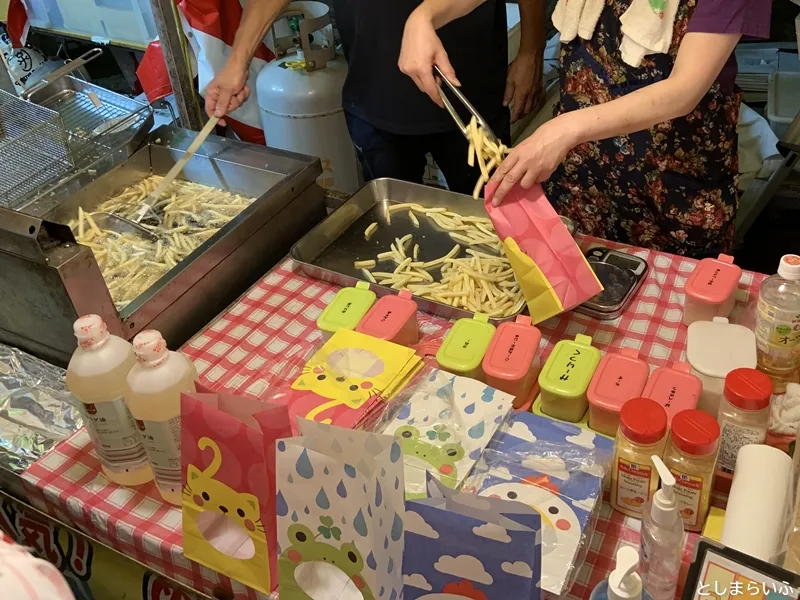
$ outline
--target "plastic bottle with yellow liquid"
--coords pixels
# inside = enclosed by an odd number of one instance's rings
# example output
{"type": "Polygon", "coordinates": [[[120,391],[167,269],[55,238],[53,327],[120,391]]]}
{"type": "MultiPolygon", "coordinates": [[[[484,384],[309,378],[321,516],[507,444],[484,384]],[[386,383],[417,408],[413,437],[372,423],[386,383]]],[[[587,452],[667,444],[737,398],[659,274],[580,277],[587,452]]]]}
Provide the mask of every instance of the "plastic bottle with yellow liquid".
{"type": "Polygon", "coordinates": [[[143,437],[145,449],[160,493],[164,500],[175,505],[181,505],[181,438],[180,393],[195,391],[196,369],[190,360],[182,354],[168,350],[166,343],[158,331],[148,329],[138,334],[132,342],[136,357],[136,363],[127,376],[127,399],[129,408],[143,437]]]}
{"type": "Polygon", "coordinates": [[[143,443],[126,403],[126,377],[136,360],[131,343],[110,334],[103,319],[97,315],[86,315],[77,320],[73,327],[79,345],[71,358],[66,373],[66,382],[69,389],[81,402],[85,425],[93,443],[103,471],[109,480],[119,484],[131,486],[143,484],[153,479],[153,473],[148,463],[143,443]]]}

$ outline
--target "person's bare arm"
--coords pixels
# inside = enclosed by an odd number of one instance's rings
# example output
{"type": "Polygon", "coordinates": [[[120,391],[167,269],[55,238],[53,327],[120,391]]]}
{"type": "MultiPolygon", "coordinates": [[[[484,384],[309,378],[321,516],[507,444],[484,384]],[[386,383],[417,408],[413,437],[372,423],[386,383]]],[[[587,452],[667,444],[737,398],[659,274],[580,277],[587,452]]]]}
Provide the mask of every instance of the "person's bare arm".
{"type": "Polygon", "coordinates": [[[531,112],[542,90],[543,55],[546,42],[545,37],[545,0],[518,0],[521,33],[520,46],[517,56],[509,66],[504,97],[504,105],[512,105],[511,123],[515,122],[531,112]]]}
{"type": "Polygon", "coordinates": [[[499,204],[511,188],[519,182],[525,190],[549,177],[573,147],[591,141],[629,134],[691,113],[713,84],[742,36],[735,34],[687,33],[681,43],[673,70],[668,78],[606,103],[566,113],[544,124],[530,137],[514,149],[493,175],[492,183],[500,184],[492,200],[495,205],[499,204]]]}
{"type": "Polygon", "coordinates": [[[246,101],[250,93],[247,83],[250,62],[274,21],[283,11],[290,0],[247,0],[238,29],[235,36],[231,52],[225,65],[209,84],[206,93],[206,111],[209,116],[222,117],[236,109],[246,101]]]}
{"type": "MultiPolygon", "coordinates": [[[[401,71],[413,79],[420,90],[428,94],[435,103],[443,107],[433,73],[433,67],[437,65],[447,79],[456,85],[460,85],[446,51],[435,31],[452,21],[468,14],[486,0],[424,0],[412,13],[406,21],[398,65],[401,71]]],[[[463,43],[470,43],[468,39],[463,43]]]]}

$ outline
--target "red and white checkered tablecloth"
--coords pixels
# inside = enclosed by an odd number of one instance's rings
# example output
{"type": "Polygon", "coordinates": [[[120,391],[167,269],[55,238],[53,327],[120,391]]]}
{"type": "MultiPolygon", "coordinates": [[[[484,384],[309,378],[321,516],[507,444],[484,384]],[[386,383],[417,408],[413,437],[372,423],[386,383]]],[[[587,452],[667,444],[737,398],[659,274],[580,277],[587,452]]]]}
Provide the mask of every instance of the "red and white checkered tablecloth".
{"type": "MultiPolygon", "coordinates": [[[[108,482],[102,474],[86,433],[80,431],[28,469],[23,477],[36,506],[159,572],[209,594],[229,590],[235,598],[261,599],[262,595],[184,558],[181,551],[180,510],[162,503],[153,484],[128,489],[108,482]]],[[[194,361],[203,382],[216,389],[258,395],[269,386],[283,384],[293,377],[322,340],[314,322],[337,291],[335,287],[307,277],[288,259],[277,266],[182,349],[194,361]]],[[[623,317],[605,323],[572,312],[541,324],[543,359],[550,353],[555,342],[583,333],[593,336],[595,346],[603,350],[633,347],[654,367],[684,359],[687,329],[682,324],[683,286],[696,261],[642,249],[626,249],[646,260],[651,267],[645,282],[623,317]]],[[[639,544],[638,521],[624,517],[604,504],[586,561],[569,596],[584,600],[613,566],[615,552],[620,542],[639,544]]],[[[732,321],[747,322],[752,302],[756,298],[763,275],[746,272],[742,277],[732,321]]],[[[449,321],[429,315],[420,315],[423,340],[441,339],[449,326],[449,321]]],[[[685,562],[690,561],[696,537],[692,535],[685,552],[685,562]]],[[[582,240],[585,248],[592,240],[582,240]]]]}

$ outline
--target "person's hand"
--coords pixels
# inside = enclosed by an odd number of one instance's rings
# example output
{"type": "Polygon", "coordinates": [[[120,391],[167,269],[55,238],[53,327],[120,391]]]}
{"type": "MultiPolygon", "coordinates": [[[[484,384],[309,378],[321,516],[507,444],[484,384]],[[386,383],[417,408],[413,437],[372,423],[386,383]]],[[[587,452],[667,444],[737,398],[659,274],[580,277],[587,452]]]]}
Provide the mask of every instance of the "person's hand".
{"type": "Polygon", "coordinates": [[[492,206],[498,206],[513,187],[518,183],[525,189],[530,189],[533,185],[547,180],[566,157],[568,153],[576,144],[577,137],[568,118],[570,114],[565,114],[543,124],[527,139],[514,148],[497,169],[489,182],[498,185],[492,199],[492,206]]]}
{"type": "Polygon", "coordinates": [[[513,123],[529,114],[535,105],[542,91],[542,54],[521,53],[517,56],[508,68],[503,105],[512,107],[511,122],[513,123]]]}
{"type": "MultiPolygon", "coordinates": [[[[250,94],[250,89],[247,83],[249,73],[249,69],[247,64],[231,56],[223,68],[209,84],[206,91],[205,110],[209,117],[215,116],[221,118],[239,108],[248,98],[250,94]]],[[[224,120],[219,122],[224,126],[224,120]]]]}
{"type": "Polygon", "coordinates": [[[402,72],[412,78],[420,90],[424,92],[438,105],[443,107],[438,88],[433,71],[433,66],[438,66],[444,76],[456,86],[460,85],[447,54],[436,32],[431,19],[420,8],[412,12],[405,24],[398,66],[402,72]]]}

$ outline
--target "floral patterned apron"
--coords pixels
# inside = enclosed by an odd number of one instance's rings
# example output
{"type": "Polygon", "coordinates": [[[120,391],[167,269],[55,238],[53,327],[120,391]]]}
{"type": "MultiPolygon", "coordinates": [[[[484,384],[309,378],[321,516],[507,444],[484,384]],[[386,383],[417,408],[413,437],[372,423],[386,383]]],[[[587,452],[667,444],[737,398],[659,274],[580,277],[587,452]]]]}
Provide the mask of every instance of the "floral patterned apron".
{"type": "MultiPolygon", "coordinates": [[[[570,217],[582,232],[602,238],[683,255],[702,257],[730,251],[738,202],[738,138],[736,129],[741,99],[739,92],[728,93],[716,82],[690,115],[633,134],[583,144],[573,149],[545,185],[547,195],[560,214],[570,217]]],[[[681,0],[676,19],[670,53],[646,56],[638,69],[623,63],[619,50],[622,37],[620,19],[632,0],[607,0],[592,40],[578,39],[561,47],[561,98],[557,114],[607,102],[668,77],[697,0],[681,0]]]]}

